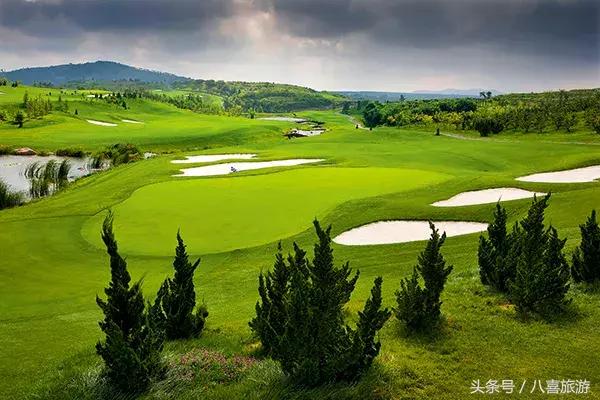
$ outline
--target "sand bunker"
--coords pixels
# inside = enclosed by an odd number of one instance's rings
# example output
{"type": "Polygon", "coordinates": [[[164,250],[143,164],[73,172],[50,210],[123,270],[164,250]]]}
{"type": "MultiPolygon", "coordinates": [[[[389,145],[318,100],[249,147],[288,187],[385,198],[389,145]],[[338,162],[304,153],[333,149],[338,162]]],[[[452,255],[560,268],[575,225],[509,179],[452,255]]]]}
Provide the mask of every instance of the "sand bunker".
{"type": "Polygon", "coordinates": [[[567,170],[552,172],[534,174],[522,177],[516,178],[518,181],[548,183],[573,183],[592,182],[600,178],[600,165],[567,170]]]}
{"type": "Polygon", "coordinates": [[[117,125],[117,124],[105,122],[93,120],[89,120],[88,118],[87,122],[91,124],[102,126],[112,127],[116,127],[117,125]]]}
{"type": "Polygon", "coordinates": [[[208,155],[186,156],[186,160],[172,160],[171,162],[176,164],[197,163],[204,163],[215,162],[224,160],[237,159],[250,159],[256,157],[256,154],[217,154],[215,155],[208,155]]]}
{"type": "Polygon", "coordinates": [[[464,192],[456,195],[446,200],[439,201],[431,204],[432,206],[441,207],[451,207],[473,205],[480,204],[495,203],[498,201],[506,201],[519,199],[530,198],[535,195],[542,196],[546,193],[534,192],[516,188],[493,188],[491,189],[464,192]]]}
{"type": "MultiPolygon", "coordinates": [[[[339,235],[333,239],[333,242],[344,245],[372,245],[402,243],[426,240],[432,235],[427,221],[414,221],[398,220],[396,221],[381,221],[354,228],[339,235]]],[[[434,221],[435,226],[442,232],[446,232],[447,236],[456,236],[485,231],[488,225],[484,223],[474,222],[448,221],[434,221]]]]}
{"type": "Polygon", "coordinates": [[[137,124],[143,124],[143,122],[139,121],[132,120],[126,119],[122,119],[121,121],[126,123],[137,124]]]}
{"type": "Polygon", "coordinates": [[[97,96],[93,94],[92,94],[88,95],[85,96],[88,98],[93,98],[97,96]]]}
{"type": "Polygon", "coordinates": [[[260,169],[274,167],[292,166],[319,162],[325,160],[321,159],[289,159],[287,160],[268,161],[260,162],[240,162],[228,163],[199,167],[183,169],[181,170],[182,174],[173,176],[181,177],[184,176],[208,176],[225,175],[241,171],[260,169]]]}
{"type": "Polygon", "coordinates": [[[4,95],[5,93],[4,92],[0,92],[0,95],[4,95]]]}
{"type": "Polygon", "coordinates": [[[284,117],[281,116],[277,117],[267,117],[259,118],[257,119],[264,120],[279,121],[294,122],[298,122],[298,123],[307,121],[306,120],[306,119],[290,117],[284,117]]]}
{"type": "Polygon", "coordinates": [[[326,131],[323,129],[305,130],[295,129],[291,131],[289,135],[307,137],[320,135],[326,131]]]}

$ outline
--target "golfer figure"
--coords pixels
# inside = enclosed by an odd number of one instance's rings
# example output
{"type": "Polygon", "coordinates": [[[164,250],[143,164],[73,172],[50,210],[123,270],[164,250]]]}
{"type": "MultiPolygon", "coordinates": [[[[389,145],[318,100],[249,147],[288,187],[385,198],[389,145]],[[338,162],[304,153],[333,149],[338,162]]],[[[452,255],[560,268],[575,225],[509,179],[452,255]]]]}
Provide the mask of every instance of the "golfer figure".
{"type": "Polygon", "coordinates": [[[232,165],[230,169],[232,173],[238,172],[237,171],[237,169],[233,166],[232,165]]]}

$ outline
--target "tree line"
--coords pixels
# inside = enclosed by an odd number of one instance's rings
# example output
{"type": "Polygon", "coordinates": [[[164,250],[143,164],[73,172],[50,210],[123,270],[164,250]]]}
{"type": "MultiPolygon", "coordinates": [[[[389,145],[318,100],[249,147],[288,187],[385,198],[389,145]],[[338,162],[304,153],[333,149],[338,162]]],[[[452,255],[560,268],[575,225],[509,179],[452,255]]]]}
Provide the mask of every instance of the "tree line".
{"type": "MultiPolygon", "coordinates": [[[[397,304],[392,309],[384,308],[382,298],[382,278],[377,276],[354,328],[347,325],[344,311],[361,273],[352,270],[348,262],[336,266],[331,245],[331,225],[325,229],[315,219],[314,226],[317,238],[311,259],[295,242],[291,252],[285,255],[280,244],[276,253],[273,268],[258,277],[258,300],[255,307],[255,315],[249,323],[252,332],[260,342],[262,354],[275,360],[292,383],[306,387],[313,387],[336,382],[357,382],[371,366],[382,347],[377,334],[393,314],[410,335],[435,332],[443,321],[441,296],[453,266],[447,264],[441,251],[447,236],[430,223],[431,235],[410,276],[401,280],[395,295],[397,304]]],[[[166,367],[160,356],[165,340],[196,337],[202,333],[208,313],[205,305],[197,306],[193,279],[200,260],[191,263],[179,231],[173,265],[174,277],[165,279],[153,303],[145,302],[141,289],[141,281],[132,284],[125,260],[119,254],[112,228],[113,217],[110,211],[103,224],[102,237],[110,257],[111,281],[105,292],[108,299],[96,301],[106,316],[100,325],[106,337],[95,346],[104,363],[104,374],[113,386],[126,393],[140,393],[146,390],[152,381],[163,378],[166,367]]],[[[555,228],[544,225],[544,213],[550,199],[549,195],[533,200],[526,217],[514,224],[512,231],[507,232],[507,211],[498,203],[487,235],[479,238],[478,260],[481,283],[508,295],[520,315],[536,315],[548,317],[564,311],[570,301],[567,297],[571,278],[576,282],[600,283],[600,231],[594,210],[581,228],[581,243],[573,253],[571,266],[562,251],[566,240],[560,238],[555,228]]]]}
{"type": "Polygon", "coordinates": [[[402,101],[381,103],[368,101],[346,102],[342,108],[342,112],[351,113],[360,113],[367,127],[374,127],[380,125],[394,126],[425,125],[435,124],[455,129],[478,131],[482,137],[506,131],[535,132],[560,131],[569,132],[584,127],[600,134],[600,89],[591,89],[528,94],[514,94],[492,97],[491,92],[483,93],[481,99],[446,99],[402,101]]]}

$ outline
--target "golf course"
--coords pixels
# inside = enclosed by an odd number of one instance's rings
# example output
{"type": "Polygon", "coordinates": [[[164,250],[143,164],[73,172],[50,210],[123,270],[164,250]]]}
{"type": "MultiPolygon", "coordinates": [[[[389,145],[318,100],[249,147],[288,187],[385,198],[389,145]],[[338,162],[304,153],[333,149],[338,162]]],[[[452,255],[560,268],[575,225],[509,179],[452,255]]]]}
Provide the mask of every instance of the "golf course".
{"type": "MultiPolygon", "coordinates": [[[[0,123],[0,145],[52,152],[65,147],[93,152],[115,143],[130,143],[156,156],[116,166],[77,180],[55,194],[0,212],[0,397],[4,399],[102,398],[93,390],[103,365],[93,346],[103,337],[98,325],[103,316],[95,301],[110,279],[107,254],[101,238],[102,223],[110,209],[114,216],[114,233],[133,280],[143,279],[143,295],[152,302],[165,276],[170,275],[178,229],[192,258],[202,258],[194,278],[197,297],[210,311],[200,338],[167,342],[162,355],[172,363],[197,348],[252,360],[240,378],[222,383],[159,382],[140,398],[243,398],[468,399],[473,380],[586,380],[592,382],[592,392],[584,398],[600,398],[594,385],[600,382],[600,291],[573,283],[567,295],[571,302],[566,313],[551,320],[520,318],[506,297],[480,284],[478,265],[478,233],[450,235],[441,251],[453,268],[442,296],[443,325],[435,335],[408,336],[396,318],[390,318],[379,333],[381,352],[364,378],[353,384],[335,383],[311,389],[288,386],[279,365],[258,351],[260,344],[247,325],[255,314],[259,273],[271,269],[279,242],[286,254],[295,242],[311,254],[315,236],[312,222],[316,217],[324,227],[331,224],[333,238],[352,229],[380,221],[445,221],[491,223],[497,202],[439,207],[434,204],[462,193],[495,188],[512,188],[551,194],[545,220],[567,239],[564,251],[568,258],[581,239],[579,228],[593,209],[600,209],[600,185],[597,181],[549,183],[516,180],[526,175],[600,165],[600,137],[585,127],[568,134],[562,132],[532,133],[506,132],[493,138],[443,127],[441,136],[430,126],[356,128],[355,120],[335,109],[297,112],[293,116],[320,122],[326,131],[317,136],[289,139],[284,135],[297,124],[293,121],[201,114],[147,98],[128,99],[126,110],[87,95],[101,91],[28,87],[1,87],[0,106],[16,107],[27,90],[30,97],[42,95],[69,101],[69,112],[54,112],[22,126],[0,123]],[[209,176],[179,176],[182,170],[224,163],[254,163],[282,160],[312,160],[303,164],[252,169],[209,176]],[[195,155],[256,154],[251,159],[173,163],[195,155]]],[[[427,239],[416,236],[408,242],[364,245],[333,244],[336,264],[347,261],[361,274],[345,312],[347,324],[354,324],[376,276],[383,277],[383,305],[392,309],[401,280],[409,276],[427,239]]],[[[530,197],[503,201],[510,225],[524,217],[532,201],[530,197]]],[[[523,398],[542,398],[544,394],[528,392],[523,398]]]]}

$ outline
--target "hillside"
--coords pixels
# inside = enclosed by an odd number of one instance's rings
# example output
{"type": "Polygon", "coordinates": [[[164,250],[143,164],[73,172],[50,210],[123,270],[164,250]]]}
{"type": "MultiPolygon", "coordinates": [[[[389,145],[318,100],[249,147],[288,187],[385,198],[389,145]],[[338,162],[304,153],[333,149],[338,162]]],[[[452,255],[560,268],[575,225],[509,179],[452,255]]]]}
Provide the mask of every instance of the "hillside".
{"type": "Polygon", "coordinates": [[[98,61],[82,64],[69,64],[45,67],[26,68],[3,73],[2,76],[11,81],[18,81],[23,84],[47,87],[66,87],[76,89],[104,89],[116,92],[132,90],[148,93],[164,93],[168,98],[164,99],[159,96],[151,96],[156,100],[171,100],[174,94],[179,97],[176,101],[167,101],[173,104],[196,111],[199,98],[211,97],[227,111],[290,112],[311,109],[329,109],[340,105],[347,98],[342,95],[317,91],[309,88],[293,85],[265,82],[232,82],[217,80],[192,79],[168,73],[143,69],[109,61],[98,61]]]}
{"type": "Polygon", "coordinates": [[[254,110],[260,112],[288,112],[312,109],[329,109],[338,106],[347,99],[342,95],[326,92],[322,92],[301,86],[264,82],[232,82],[209,80],[193,80],[195,81],[177,82],[174,86],[180,89],[198,91],[222,97],[225,110],[234,107],[239,107],[245,111],[254,110]]]}
{"type": "Polygon", "coordinates": [[[69,64],[41,67],[36,67],[26,68],[5,72],[3,75],[11,81],[19,81],[25,84],[30,85],[36,83],[50,84],[56,86],[63,86],[71,82],[94,82],[135,81],[150,83],[155,83],[170,84],[176,81],[185,81],[187,78],[168,73],[150,70],[134,67],[111,61],[98,61],[79,64],[69,64]]]}

